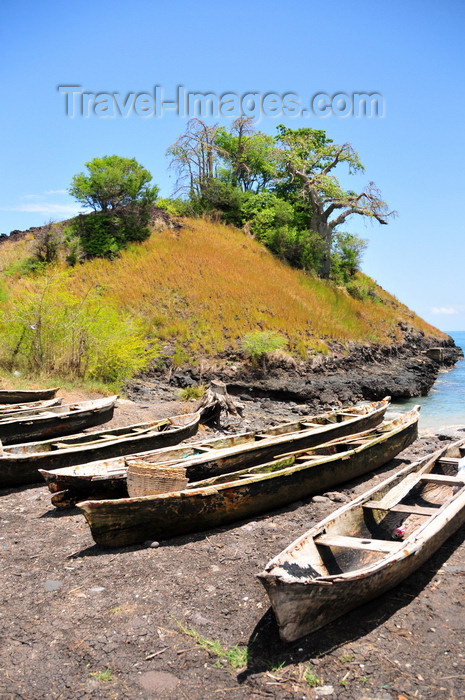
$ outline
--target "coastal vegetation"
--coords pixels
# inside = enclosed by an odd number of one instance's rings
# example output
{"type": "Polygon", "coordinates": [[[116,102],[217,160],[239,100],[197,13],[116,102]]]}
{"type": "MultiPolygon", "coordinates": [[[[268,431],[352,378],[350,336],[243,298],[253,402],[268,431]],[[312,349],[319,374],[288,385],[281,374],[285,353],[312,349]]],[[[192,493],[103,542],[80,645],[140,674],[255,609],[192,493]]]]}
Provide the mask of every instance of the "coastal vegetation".
{"type": "Polygon", "coordinates": [[[236,119],[230,130],[215,125],[210,127],[197,117],[190,120],[185,131],[167,151],[178,177],[178,189],[187,199],[177,204],[182,209],[196,213],[216,213],[226,222],[245,227],[275,254],[295,267],[313,271],[323,278],[347,283],[358,268],[365,242],[356,235],[342,232],[340,228],[354,214],[385,225],[396,213],[388,208],[375,184],[371,181],[360,193],[343,187],[337,173],[344,166],[349,175],[365,171],[357,153],[349,143],[335,144],[324,131],[309,128],[291,129],[279,124],[275,137],[255,131],[251,118],[236,119]]]}
{"type": "MultiPolygon", "coordinates": [[[[235,227],[198,218],[182,219],[181,229],[156,226],[147,240],[127,244],[115,259],[92,257],[71,268],[60,251],[55,262],[34,267],[30,262],[35,255],[38,240],[31,234],[18,241],[8,240],[0,246],[0,255],[2,310],[0,316],[0,367],[3,372],[21,372],[22,376],[50,376],[82,381],[106,381],[113,389],[154,362],[168,362],[175,366],[200,363],[204,358],[221,363],[244,359],[244,343],[254,333],[266,332],[286,339],[285,351],[298,360],[305,360],[316,354],[330,352],[331,344],[336,341],[346,348],[353,344],[390,344],[402,338],[400,323],[437,337],[442,335],[361,272],[356,272],[353,283],[359,287],[360,293],[357,298],[335,283],[293,268],[278,259],[258,241],[235,227]]],[[[59,236],[63,226],[54,223],[50,229],[59,236]]]]}
{"type": "Polygon", "coordinates": [[[278,128],[274,137],[255,130],[250,119],[240,118],[228,130],[191,118],[186,130],[167,151],[176,172],[181,199],[160,200],[150,172],[135,160],[114,155],[95,158],[85,164],[87,170],[74,176],[69,191],[90,212],[61,223],[50,222],[18,240],[5,240],[0,248],[0,300],[0,371],[37,377],[43,375],[83,382],[103,382],[112,390],[119,390],[126,380],[156,364],[179,366],[245,361],[266,372],[270,361],[289,367],[334,350],[347,353],[351,345],[390,344],[400,340],[406,327],[437,337],[441,335],[359,271],[365,240],[339,229],[353,214],[385,224],[393,215],[373,182],[359,193],[343,187],[335,173],[344,165],[349,174],[363,171],[363,164],[350,144],[336,145],[323,130],[278,128]]]}

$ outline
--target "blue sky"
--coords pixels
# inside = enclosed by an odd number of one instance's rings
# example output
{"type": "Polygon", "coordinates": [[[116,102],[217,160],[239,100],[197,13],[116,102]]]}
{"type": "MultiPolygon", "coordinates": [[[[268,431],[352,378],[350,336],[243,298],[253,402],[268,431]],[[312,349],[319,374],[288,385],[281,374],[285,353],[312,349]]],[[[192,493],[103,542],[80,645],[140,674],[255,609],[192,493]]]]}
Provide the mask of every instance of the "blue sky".
{"type": "MultiPolygon", "coordinates": [[[[303,2],[190,2],[176,0],[166,3],[145,0],[71,3],[3,0],[0,10],[0,59],[2,67],[0,233],[72,216],[79,208],[66,192],[72,176],[94,157],[113,153],[138,159],[153,175],[164,196],[170,196],[174,183],[164,151],[185,129],[187,119],[167,109],[161,118],[136,116],[104,118],[91,111],[89,118],[66,116],[65,95],[56,90],[59,85],[79,85],[87,93],[152,94],[155,86],[162,86],[164,100],[174,99],[178,84],[190,92],[278,94],[295,93],[307,107],[315,94],[379,93],[384,99],[384,116],[368,118],[350,116],[262,117],[257,128],[272,134],[280,122],[294,128],[305,126],[324,129],[336,143],[351,142],[367,169],[363,175],[342,180],[356,190],[374,179],[387,203],[400,214],[389,226],[367,225],[359,218],[353,219],[349,229],[370,240],[363,264],[364,271],[432,324],[444,330],[465,329],[464,222],[457,210],[465,189],[465,91],[463,87],[465,4],[459,0],[422,0],[371,2],[363,0],[310,0],[303,2]]],[[[215,121],[230,125],[231,119],[223,118],[215,121]]]]}

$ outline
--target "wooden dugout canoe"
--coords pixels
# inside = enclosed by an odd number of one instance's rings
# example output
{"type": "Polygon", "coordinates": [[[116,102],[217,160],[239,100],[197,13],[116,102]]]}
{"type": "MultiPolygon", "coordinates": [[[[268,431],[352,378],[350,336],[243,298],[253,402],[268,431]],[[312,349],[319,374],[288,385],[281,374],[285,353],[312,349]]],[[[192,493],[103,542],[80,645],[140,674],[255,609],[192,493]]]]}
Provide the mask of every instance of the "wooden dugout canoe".
{"type": "Polygon", "coordinates": [[[399,472],[327,517],[270,561],[259,577],[269,596],[278,623],[281,639],[290,642],[315,631],[359,605],[383,593],[399,583],[424,563],[465,521],[465,441],[460,441],[405,467],[399,472]],[[402,540],[395,539],[398,527],[406,530],[402,540]]]}
{"type": "Polygon", "coordinates": [[[13,417],[0,417],[0,441],[6,445],[11,445],[25,442],[39,438],[55,437],[73,433],[89,427],[96,426],[111,420],[118,395],[112,397],[50,407],[45,411],[31,414],[28,410],[15,413],[13,417]]]}
{"type": "Polygon", "coordinates": [[[57,397],[47,400],[38,401],[19,404],[0,404],[0,416],[6,418],[13,415],[27,411],[30,413],[38,413],[53,406],[61,405],[62,401],[62,397],[57,397]]]}
{"type": "Polygon", "coordinates": [[[291,422],[272,427],[263,432],[257,431],[232,435],[176,447],[147,452],[133,456],[129,470],[129,486],[126,478],[128,473],[127,458],[116,458],[55,470],[40,470],[52,493],[52,503],[57,507],[68,507],[80,500],[123,497],[132,496],[146,495],[147,491],[142,489],[137,477],[138,465],[143,464],[149,469],[150,465],[182,462],[185,467],[188,480],[193,481],[266,462],[282,452],[314,446],[330,439],[372,428],[381,423],[390,400],[388,396],[381,401],[362,406],[342,409],[313,416],[301,422],[291,422]]]}
{"type": "Polygon", "coordinates": [[[96,543],[105,546],[124,546],[152,539],[157,540],[226,524],[283,506],[375,469],[394,457],[418,437],[419,406],[406,414],[375,429],[346,438],[340,438],[311,449],[290,453],[265,464],[190,484],[183,490],[136,498],[79,502],[77,506],[83,511],[96,543]]]}
{"type": "Polygon", "coordinates": [[[91,460],[102,459],[134,452],[149,446],[155,448],[164,445],[174,444],[196,433],[200,418],[200,413],[172,416],[166,419],[88,433],[82,433],[57,439],[7,446],[3,446],[3,454],[0,454],[0,488],[38,482],[42,480],[38,469],[45,468],[50,469],[82,464],[91,460]]]}
{"type": "Polygon", "coordinates": [[[53,388],[40,390],[0,390],[0,404],[8,404],[32,402],[54,398],[60,387],[53,388]]]}

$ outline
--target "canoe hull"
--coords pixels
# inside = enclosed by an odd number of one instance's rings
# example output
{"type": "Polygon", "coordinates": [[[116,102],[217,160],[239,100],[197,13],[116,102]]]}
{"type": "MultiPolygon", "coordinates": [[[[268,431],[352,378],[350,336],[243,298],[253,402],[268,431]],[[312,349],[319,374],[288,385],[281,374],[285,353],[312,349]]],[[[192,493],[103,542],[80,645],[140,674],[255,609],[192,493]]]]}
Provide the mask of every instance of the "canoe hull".
{"type": "Polygon", "coordinates": [[[32,440],[54,438],[78,432],[86,428],[97,426],[110,421],[113,416],[116,400],[116,396],[113,400],[106,401],[84,402],[97,405],[81,408],[78,403],[75,410],[63,411],[67,406],[53,407],[46,411],[32,415],[28,414],[21,417],[17,417],[0,419],[0,441],[5,445],[21,444],[32,440]]]}
{"type": "Polygon", "coordinates": [[[77,504],[83,511],[96,543],[105,546],[124,546],[152,539],[157,540],[227,524],[284,506],[376,469],[390,460],[415,440],[418,433],[418,412],[415,420],[393,434],[386,434],[368,449],[337,455],[331,460],[325,459],[310,466],[303,465],[272,471],[279,462],[285,466],[285,460],[277,460],[268,473],[255,475],[240,482],[240,474],[224,476],[225,483],[165,494],[118,500],[90,501],[77,504]],[[228,481],[228,477],[236,477],[236,481],[228,481]]]}
{"type": "MultiPolygon", "coordinates": [[[[155,464],[167,461],[174,462],[180,460],[187,470],[186,476],[191,482],[216,474],[228,472],[262,463],[287,450],[309,448],[335,437],[342,436],[376,427],[382,420],[390,400],[387,398],[382,401],[371,404],[363,409],[367,413],[353,414],[353,419],[338,423],[322,425],[313,430],[302,428],[302,422],[275,426],[271,429],[270,440],[260,441],[256,439],[257,432],[245,433],[192,443],[174,450],[164,447],[170,443],[164,443],[162,448],[157,450],[157,446],[145,446],[143,454],[138,454],[136,458],[155,464]],[[221,450],[224,456],[209,460],[208,451],[221,450]]],[[[65,471],[41,471],[52,493],[63,492],[61,497],[53,496],[52,503],[57,507],[68,507],[75,504],[78,500],[127,497],[129,492],[132,496],[146,495],[146,491],[139,494],[133,479],[129,485],[126,478],[128,470],[124,459],[115,459],[87,464],[81,469],[65,471]]]]}
{"type": "Polygon", "coordinates": [[[409,552],[403,557],[392,562],[386,567],[362,577],[338,581],[331,584],[312,582],[307,584],[297,583],[284,583],[273,578],[268,578],[266,573],[259,576],[269,596],[278,623],[280,636],[283,641],[291,642],[316,631],[353,609],[381,595],[400,583],[429,559],[451,535],[455,533],[465,522],[465,508],[460,512],[455,514],[440,531],[431,536],[422,546],[409,552]]]}
{"type": "MultiPolygon", "coordinates": [[[[95,460],[101,460],[124,455],[148,449],[152,449],[175,444],[193,435],[197,432],[200,416],[192,413],[193,419],[185,425],[176,426],[171,430],[167,430],[163,432],[154,432],[150,435],[144,434],[122,439],[116,439],[89,445],[78,448],[60,449],[44,452],[39,452],[41,443],[37,443],[37,452],[27,452],[0,456],[0,488],[41,482],[42,478],[39,469],[50,470],[78,465],[95,460]]],[[[91,435],[97,437],[101,434],[97,432],[91,435]]],[[[90,434],[82,435],[87,438],[90,434]]],[[[26,449],[31,446],[25,445],[26,449]]]]}
{"type": "Polygon", "coordinates": [[[0,390],[0,404],[10,404],[31,402],[50,399],[54,398],[59,388],[55,388],[40,390],[0,390]]]}
{"type": "Polygon", "coordinates": [[[289,643],[316,631],[358,606],[384,593],[400,583],[429,559],[465,522],[465,441],[461,441],[409,465],[348,504],[340,508],[308,531],[268,563],[264,571],[258,576],[268,593],[278,624],[281,638],[289,643]],[[393,525],[404,527],[405,538],[398,542],[393,536],[393,525]]]}

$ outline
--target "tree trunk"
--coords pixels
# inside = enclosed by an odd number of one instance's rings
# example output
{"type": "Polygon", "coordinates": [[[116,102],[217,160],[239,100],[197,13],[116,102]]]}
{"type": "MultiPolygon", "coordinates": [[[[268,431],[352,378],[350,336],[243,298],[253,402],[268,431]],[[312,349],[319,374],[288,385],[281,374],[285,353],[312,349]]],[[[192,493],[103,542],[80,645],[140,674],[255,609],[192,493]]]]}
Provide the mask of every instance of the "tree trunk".
{"type": "Polygon", "coordinates": [[[314,212],[311,218],[311,229],[320,235],[323,246],[323,253],[318,273],[323,279],[329,279],[331,268],[331,250],[333,230],[332,228],[322,216],[314,212]]]}

